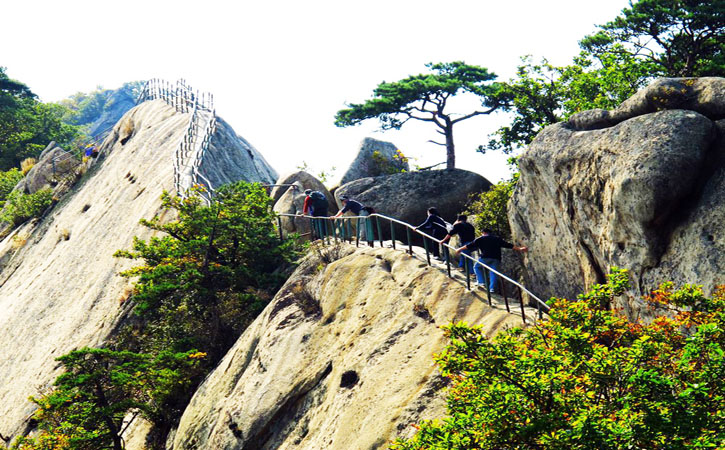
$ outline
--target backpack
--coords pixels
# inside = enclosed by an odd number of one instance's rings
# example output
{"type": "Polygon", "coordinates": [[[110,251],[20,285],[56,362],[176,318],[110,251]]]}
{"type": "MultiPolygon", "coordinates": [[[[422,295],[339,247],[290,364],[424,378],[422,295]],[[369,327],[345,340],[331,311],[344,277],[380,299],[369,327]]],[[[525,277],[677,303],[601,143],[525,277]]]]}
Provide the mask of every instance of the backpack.
{"type": "Polygon", "coordinates": [[[313,209],[320,211],[327,209],[328,205],[326,196],[322,193],[318,191],[314,191],[310,193],[311,202],[313,209]]]}

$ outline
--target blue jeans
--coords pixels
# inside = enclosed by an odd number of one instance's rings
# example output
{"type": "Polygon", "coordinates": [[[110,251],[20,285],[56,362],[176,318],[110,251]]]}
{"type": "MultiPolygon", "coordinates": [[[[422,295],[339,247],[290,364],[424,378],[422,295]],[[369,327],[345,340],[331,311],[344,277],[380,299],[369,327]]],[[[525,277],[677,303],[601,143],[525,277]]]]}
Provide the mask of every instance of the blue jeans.
{"type": "MultiPolygon", "coordinates": [[[[465,261],[468,259],[460,255],[459,259],[459,262],[458,267],[460,268],[464,268],[467,264],[468,266],[468,272],[472,274],[474,262],[471,260],[465,261]]],[[[472,250],[473,249],[466,249],[461,251],[461,253],[466,255],[471,256],[472,250]]]]}
{"type": "MultiPolygon", "coordinates": [[[[494,270],[498,270],[501,260],[489,258],[479,258],[479,262],[485,264],[494,270]]],[[[474,271],[476,275],[477,281],[480,284],[484,284],[485,282],[483,270],[485,270],[483,266],[479,264],[475,264],[474,271]]],[[[494,272],[488,271],[489,278],[489,290],[494,292],[498,280],[498,276],[494,272]]]]}

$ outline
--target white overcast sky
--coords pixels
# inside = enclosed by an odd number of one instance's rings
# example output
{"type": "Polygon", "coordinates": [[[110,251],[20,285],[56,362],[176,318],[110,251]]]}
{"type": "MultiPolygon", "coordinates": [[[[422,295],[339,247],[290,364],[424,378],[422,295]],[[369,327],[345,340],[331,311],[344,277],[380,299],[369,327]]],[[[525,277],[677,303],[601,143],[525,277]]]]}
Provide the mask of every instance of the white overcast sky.
{"type": "MultiPolygon", "coordinates": [[[[503,81],[513,74],[521,56],[546,57],[555,64],[567,64],[578,51],[577,40],[594,30],[594,26],[611,20],[629,3],[625,0],[540,0],[476,1],[462,0],[268,1],[174,0],[76,1],[4,0],[0,12],[0,66],[6,67],[8,75],[27,84],[44,101],[58,101],[78,91],[87,92],[98,86],[117,89],[123,82],[158,77],[172,81],[183,77],[195,88],[214,93],[218,115],[231,124],[236,132],[251,142],[280,174],[293,170],[305,160],[314,173],[335,166],[338,179],[355,156],[361,138],[369,136],[394,143],[420,167],[445,161],[444,148],[426,142],[438,136],[428,124],[406,124],[400,131],[379,132],[375,119],[354,128],[334,127],[334,114],[348,102],[363,102],[380,81],[393,81],[425,71],[424,63],[460,60],[489,68],[503,81]]],[[[459,124],[455,132],[458,167],[481,173],[494,182],[508,175],[504,155],[475,153],[474,149],[506,119],[502,116],[481,116],[459,124]]]]}

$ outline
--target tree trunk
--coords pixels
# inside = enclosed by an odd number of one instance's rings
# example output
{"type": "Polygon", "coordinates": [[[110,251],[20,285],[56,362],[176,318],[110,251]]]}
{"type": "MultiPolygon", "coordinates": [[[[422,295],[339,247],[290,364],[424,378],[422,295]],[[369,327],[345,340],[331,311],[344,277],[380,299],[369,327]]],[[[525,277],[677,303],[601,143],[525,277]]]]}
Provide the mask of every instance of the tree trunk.
{"type": "Polygon", "coordinates": [[[445,131],[446,145],[447,158],[446,163],[447,161],[446,169],[455,169],[455,151],[453,137],[453,124],[448,124],[444,131],[445,131]]]}

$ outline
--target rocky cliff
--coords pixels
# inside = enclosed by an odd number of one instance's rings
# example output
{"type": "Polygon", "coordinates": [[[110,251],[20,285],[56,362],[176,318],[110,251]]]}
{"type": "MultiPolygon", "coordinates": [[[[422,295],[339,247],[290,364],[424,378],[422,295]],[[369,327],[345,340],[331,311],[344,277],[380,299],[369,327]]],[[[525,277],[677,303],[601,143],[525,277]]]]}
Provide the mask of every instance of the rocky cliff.
{"type": "Polygon", "coordinates": [[[514,240],[525,242],[530,247],[527,259],[528,285],[533,291],[544,296],[573,297],[595,282],[600,282],[613,266],[630,269],[634,294],[643,294],[663,281],[703,284],[708,292],[725,280],[725,78],[701,78],[697,79],[661,79],[641,91],[613,111],[593,110],[574,115],[569,121],[548,127],[540,133],[519,161],[521,176],[509,207],[514,240]]]}
{"type": "MultiPolygon", "coordinates": [[[[101,147],[101,158],[74,189],[68,194],[43,219],[23,225],[0,243],[0,341],[3,345],[0,353],[0,432],[5,436],[13,436],[23,431],[26,419],[34,410],[28,398],[51,384],[58,373],[57,357],[82,346],[100,346],[111,333],[124,308],[124,302],[130,291],[126,280],[118,276],[131,262],[112,257],[115,250],[130,247],[134,236],[149,238],[149,231],[138,224],[139,219],[161,214],[159,198],[163,190],[173,191],[173,154],[187,127],[188,114],[180,114],[160,100],[143,103],[127,112],[114,128],[101,147]]],[[[204,161],[203,170],[215,174],[213,181],[247,180],[268,182],[276,178],[273,170],[244,142],[237,139],[230,127],[222,122],[212,141],[209,158],[204,161]]]]}
{"type": "Polygon", "coordinates": [[[489,336],[504,327],[521,323],[520,315],[509,314],[501,307],[489,307],[477,293],[467,291],[463,283],[447,278],[444,273],[401,251],[384,248],[359,248],[345,244],[323,249],[307,258],[264,311],[246,331],[197,391],[183,416],[170,449],[384,449],[389,441],[399,436],[409,436],[415,431],[409,424],[444,415],[444,395],[440,391],[447,383],[437,372],[432,356],[443,349],[447,341],[439,327],[453,321],[481,324],[489,336]]]}

